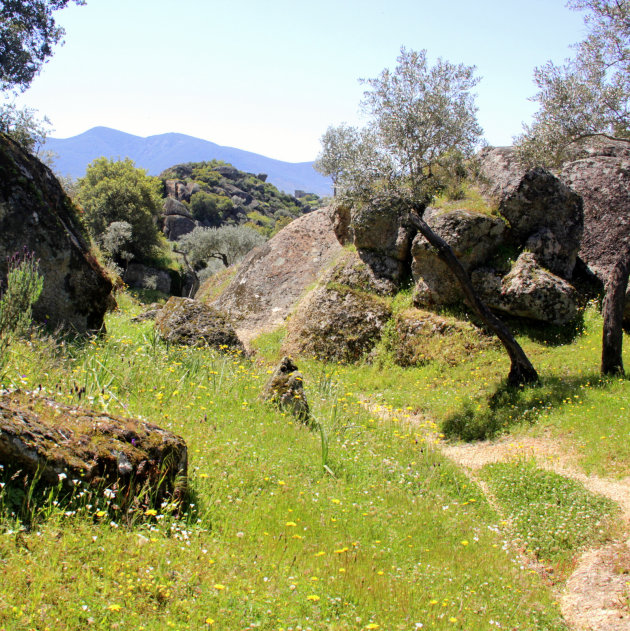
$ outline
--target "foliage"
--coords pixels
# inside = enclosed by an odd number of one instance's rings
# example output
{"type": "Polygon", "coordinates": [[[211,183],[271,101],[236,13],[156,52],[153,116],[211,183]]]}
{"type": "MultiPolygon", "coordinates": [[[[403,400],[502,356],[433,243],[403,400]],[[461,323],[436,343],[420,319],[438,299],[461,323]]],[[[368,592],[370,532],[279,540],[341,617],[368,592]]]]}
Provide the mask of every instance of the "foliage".
{"type": "Polygon", "coordinates": [[[500,504],[504,506],[524,547],[542,561],[570,562],[577,552],[589,545],[603,542],[610,533],[611,517],[618,512],[614,502],[601,496],[593,495],[577,482],[554,473],[537,468],[532,460],[512,463],[499,463],[486,466],[481,472],[500,504]]]}
{"type": "Polygon", "coordinates": [[[265,238],[256,231],[244,226],[222,226],[218,228],[211,228],[197,227],[190,233],[184,236],[179,242],[179,246],[188,256],[192,265],[198,269],[205,267],[210,259],[219,259],[226,268],[241,259],[253,248],[265,242],[265,238]]]}
{"type": "MultiPolygon", "coordinates": [[[[136,168],[132,160],[114,161],[104,158],[98,158],[88,166],[85,176],[79,180],[79,189],[75,200],[82,206],[84,222],[89,233],[102,246],[108,234],[109,226],[115,222],[125,222],[132,227],[132,239],[127,242],[125,251],[135,257],[142,258],[151,257],[160,242],[157,220],[162,208],[161,185],[158,179],[147,175],[145,170],[136,168]]],[[[121,256],[116,256],[116,263],[123,262],[121,256]]]]}
{"type": "Polygon", "coordinates": [[[190,203],[190,207],[194,218],[211,226],[218,226],[226,220],[234,209],[234,205],[230,198],[210,192],[202,191],[198,191],[191,196],[190,203]]]}
{"type": "MultiPolygon", "coordinates": [[[[43,65],[52,54],[52,47],[63,39],[64,30],[57,25],[52,12],[66,7],[70,0],[4,0],[0,6],[0,90],[16,89],[22,91],[28,87],[43,65]]],[[[84,0],[72,0],[79,5],[85,4],[84,0]]]]}
{"type": "Polygon", "coordinates": [[[572,0],[567,4],[572,9],[589,11],[585,18],[587,37],[575,46],[575,56],[559,66],[550,61],[535,70],[534,79],[540,91],[531,100],[538,102],[540,109],[535,115],[533,123],[516,140],[521,158],[528,164],[556,165],[566,159],[571,145],[583,138],[595,135],[602,135],[630,140],[630,0],[572,0]]]}
{"type": "Polygon", "coordinates": [[[36,110],[27,107],[19,108],[13,103],[6,102],[0,106],[0,132],[5,133],[30,153],[36,153],[44,143],[50,127],[50,122],[48,118],[38,119],[36,116],[36,110]]]}
{"type": "Polygon", "coordinates": [[[17,253],[8,260],[6,286],[0,294],[0,369],[5,361],[5,353],[12,337],[22,335],[32,323],[32,307],[39,297],[43,288],[43,278],[39,271],[39,262],[34,258],[34,254],[29,252],[25,249],[22,253],[17,253]]]}
{"type": "Polygon", "coordinates": [[[426,51],[407,51],[403,46],[394,71],[384,69],[379,77],[362,81],[371,88],[365,92],[362,105],[371,118],[363,129],[354,129],[344,125],[329,129],[323,137],[324,146],[316,164],[323,174],[333,176],[341,193],[346,196],[363,198],[388,193],[420,205],[426,204],[443,186],[438,173],[440,165],[446,168],[456,154],[470,156],[482,132],[476,120],[476,108],[472,90],[479,80],[474,76],[475,68],[438,59],[434,66],[428,66],[426,51]]]}
{"type": "Polygon", "coordinates": [[[131,260],[133,257],[129,250],[132,244],[133,234],[133,228],[131,224],[125,221],[115,221],[108,226],[102,236],[102,246],[106,253],[114,260],[131,260]]]}

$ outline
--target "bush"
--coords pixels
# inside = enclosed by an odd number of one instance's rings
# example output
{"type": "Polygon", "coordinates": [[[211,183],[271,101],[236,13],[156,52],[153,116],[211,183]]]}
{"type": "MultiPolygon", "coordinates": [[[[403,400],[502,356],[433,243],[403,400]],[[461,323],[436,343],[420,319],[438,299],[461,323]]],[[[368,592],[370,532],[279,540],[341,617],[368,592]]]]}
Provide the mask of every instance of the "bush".
{"type": "Polygon", "coordinates": [[[0,368],[4,364],[6,351],[12,336],[21,335],[27,330],[32,321],[32,306],[38,299],[43,288],[43,278],[39,271],[39,262],[26,249],[21,254],[17,253],[9,259],[6,286],[0,297],[0,368]]]}

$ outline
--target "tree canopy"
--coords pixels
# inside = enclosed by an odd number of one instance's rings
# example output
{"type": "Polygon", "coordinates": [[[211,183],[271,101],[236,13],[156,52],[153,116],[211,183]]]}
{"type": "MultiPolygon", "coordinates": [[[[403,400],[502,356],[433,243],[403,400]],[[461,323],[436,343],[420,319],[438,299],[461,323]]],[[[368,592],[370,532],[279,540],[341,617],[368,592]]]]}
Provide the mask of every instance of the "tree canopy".
{"type": "Polygon", "coordinates": [[[567,5],[574,10],[585,10],[586,39],[575,45],[575,56],[559,66],[550,61],[535,70],[534,79],[539,91],[532,99],[540,104],[532,122],[516,140],[521,158],[527,163],[552,166],[565,160],[572,144],[589,136],[600,135],[630,140],[630,0],[570,0],[567,5]]]}
{"type": "Polygon", "coordinates": [[[55,23],[53,12],[66,6],[72,1],[79,5],[84,5],[86,0],[4,0],[0,5],[0,90],[4,91],[12,89],[23,91],[28,87],[43,65],[52,54],[52,47],[61,41],[65,31],[55,23]]]}
{"type": "Polygon", "coordinates": [[[397,60],[398,64],[393,71],[385,68],[377,78],[361,80],[370,88],[363,93],[362,108],[370,118],[366,126],[360,129],[344,125],[329,128],[322,138],[323,147],[315,166],[322,173],[333,177],[339,192],[346,196],[371,196],[379,187],[382,192],[392,192],[398,197],[403,196],[420,204],[426,204],[443,184],[439,176],[440,167],[454,151],[469,156],[479,142],[482,132],[476,118],[475,96],[472,91],[479,81],[475,74],[475,66],[456,65],[439,58],[433,67],[428,64],[426,51],[411,51],[403,47],[397,60]]]}
{"type": "Polygon", "coordinates": [[[113,161],[103,157],[95,160],[88,166],[85,176],[79,180],[79,185],[76,201],[82,206],[84,223],[91,237],[99,244],[109,248],[111,242],[120,243],[126,254],[139,258],[150,257],[159,242],[159,234],[157,220],[162,208],[161,183],[158,178],[148,176],[145,170],[136,168],[132,160],[113,161]],[[123,222],[131,227],[131,237],[127,236],[122,239],[128,232],[128,227],[121,231],[121,225],[112,227],[116,222],[123,222]]]}

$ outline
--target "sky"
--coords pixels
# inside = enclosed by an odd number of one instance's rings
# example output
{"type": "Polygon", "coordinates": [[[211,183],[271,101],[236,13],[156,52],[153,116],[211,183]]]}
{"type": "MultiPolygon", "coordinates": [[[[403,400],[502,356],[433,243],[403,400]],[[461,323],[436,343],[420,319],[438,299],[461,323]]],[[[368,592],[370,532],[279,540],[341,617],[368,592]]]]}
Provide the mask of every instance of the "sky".
{"type": "Polygon", "coordinates": [[[102,125],[140,136],[178,132],[290,162],[311,161],[320,153],[320,137],[330,125],[363,123],[358,106],[365,88],[357,79],[377,77],[384,68],[394,68],[401,46],[415,50],[426,49],[431,63],[440,57],[457,64],[475,65],[482,80],[477,87],[478,118],[491,145],[509,145],[537,109],[529,99],[537,91],[532,79],[534,68],[550,60],[560,63],[573,53],[570,45],[584,38],[583,14],[565,8],[565,0],[237,0],[89,0],[85,6],[71,5],[55,13],[58,23],[66,29],[65,46],[57,46],[53,57],[17,103],[34,108],[52,121],[52,137],[66,138],[102,125]]]}

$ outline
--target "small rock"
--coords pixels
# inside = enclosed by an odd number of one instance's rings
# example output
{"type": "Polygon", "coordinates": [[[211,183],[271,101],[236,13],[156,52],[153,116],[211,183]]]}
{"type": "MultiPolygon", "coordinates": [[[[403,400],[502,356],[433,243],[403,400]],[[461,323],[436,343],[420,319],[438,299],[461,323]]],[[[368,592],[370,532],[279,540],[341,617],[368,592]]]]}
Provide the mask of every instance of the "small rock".
{"type": "Polygon", "coordinates": [[[290,357],[284,357],[273,373],[266,385],[261,395],[261,400],[270,401],[281,410],[287,410],[300,421],[307,425],[312,425],[308,402],[304,391],[302,375],[290,357]]]}

